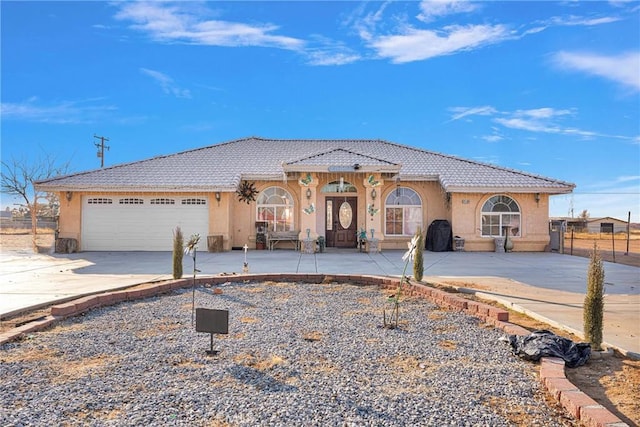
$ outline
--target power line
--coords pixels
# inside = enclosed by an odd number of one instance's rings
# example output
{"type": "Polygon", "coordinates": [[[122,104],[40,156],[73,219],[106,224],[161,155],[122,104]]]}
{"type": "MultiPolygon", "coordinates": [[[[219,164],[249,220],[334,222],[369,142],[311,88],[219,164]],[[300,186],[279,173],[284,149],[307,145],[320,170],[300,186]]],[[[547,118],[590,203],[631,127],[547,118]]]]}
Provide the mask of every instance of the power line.
{"type": "MultiPolygon", "coordinates": [[[[575,195],[640,195],[640,192],[573,192],[570,194],[575,195]]],[[[557,194],[560,195],[570,195],[568,194],[557,194]]]]}
{"type": "Polygon", "coordinates": [[[104,167],[104,149],[109,150],[110,147],[105,145],[105,141],[109,141],[109,139],[103,136],[98,136],[94,134],[94,138],[99,139],[101,143],[95,142],[94,141],[94,145],[98,148],[97,157],[101,158],[101,168],[104,167]]]}

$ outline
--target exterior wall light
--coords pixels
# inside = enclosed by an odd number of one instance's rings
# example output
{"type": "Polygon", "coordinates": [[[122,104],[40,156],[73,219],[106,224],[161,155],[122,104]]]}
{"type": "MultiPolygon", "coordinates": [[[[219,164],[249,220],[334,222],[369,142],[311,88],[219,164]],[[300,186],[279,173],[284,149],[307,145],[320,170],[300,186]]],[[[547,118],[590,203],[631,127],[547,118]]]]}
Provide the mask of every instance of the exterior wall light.
{"type": "Polygon", "coordinates": [[[67,191],[65,195],[66,200],[69,202],[72,200],[73,196],[73,192],[69,191],[67,191]]]}
{"type": "Polygon", "coordinates": [[[306,196],[307,200],[310,200],[312,195],[312,192],[310,188],[307,188],[306,192],[306,196]]]}
{"type": "Polygon", "coordinates": [[[221,198],[221,193],[216,191],[214,195],[216,200],[218,204],[219,205],[221,198]]]}
{"type": "Polygon", "coordinates": [[[371,196],[372,200],[375,200],[377,196],[377,193],[374,187],[371,191],[371,196]]]}
{"type": "Polygon", "coordinates": [[[536,193],[534,194],[534,198],[535,200],[537,205],[539,206],[540,198],[540,193],[536,193]]]}

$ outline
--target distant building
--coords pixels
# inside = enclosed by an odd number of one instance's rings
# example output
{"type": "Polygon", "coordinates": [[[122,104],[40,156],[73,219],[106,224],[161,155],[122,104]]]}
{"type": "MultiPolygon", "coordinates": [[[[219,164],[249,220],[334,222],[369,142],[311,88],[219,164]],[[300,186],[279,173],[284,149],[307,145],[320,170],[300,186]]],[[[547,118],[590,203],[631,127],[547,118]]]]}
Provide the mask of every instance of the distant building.
{"type": "Polygon", "coordinates": [[[617,219],[612,217],[604,217],[600,218],[591,218],[587,219],[586,224],[586,229],[588,233],[621,233],[627,231],[627,222],[622,220],[617,219]]]}
{"type": "MultiPolygon", "coordinates": [[[[580,233],[589,233],[593,234],[602,233],[621,233],[627,231],[627,222],[622,220],[611,217],[589,218],[551,217],[550,220],[550,225],[551,229],[560,227],[563,231],[567,232],[572,231],[580,233]]],[[[631,229],[635,228],[635,224],[631,224],[631,229]]]]}

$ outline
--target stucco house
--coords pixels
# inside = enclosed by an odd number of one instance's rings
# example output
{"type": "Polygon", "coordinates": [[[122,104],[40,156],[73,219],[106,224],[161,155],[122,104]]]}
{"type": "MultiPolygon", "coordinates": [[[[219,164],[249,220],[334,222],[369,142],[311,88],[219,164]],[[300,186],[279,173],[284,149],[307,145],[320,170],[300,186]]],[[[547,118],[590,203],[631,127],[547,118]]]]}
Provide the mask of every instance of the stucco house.
{"type": "MultiPolygon", "coordinates": [[[[76,240],[81,251],[116,251],[120,250],[171,251],[174,227],[180,226],[185,235],[219,236],[224,250],[245,246],[255,248],[257,231],[262,227],[269,230],[298,232],[300,239],[324,237],[327,247],[356,247],[356,233],[364,231],[378,239],[381,249],[404,249],[409,238],[420,226],[424,231],[435,220],[448,220],[454,235],[464,238],[466,251],[494,251],[494,237],[509,233],[516,251],[544,251],[549,243],[549,195],[571,193],[574,184],[532,174],[380,140],[291,140],[250,137],[183,152],[49,179],[36,183],[40,190],[59,193],[60,199],[59,237],[76,240]]],[[[207,239],[203,238],[198,250],[207,250],[207,239]]]]}

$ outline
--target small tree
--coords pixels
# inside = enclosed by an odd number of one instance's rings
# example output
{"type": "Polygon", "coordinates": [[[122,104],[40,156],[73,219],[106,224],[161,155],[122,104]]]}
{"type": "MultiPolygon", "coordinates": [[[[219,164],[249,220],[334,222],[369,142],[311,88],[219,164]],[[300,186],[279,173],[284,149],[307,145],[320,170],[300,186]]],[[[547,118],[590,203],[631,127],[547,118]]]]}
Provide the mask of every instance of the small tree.
{"type": "Polygon", "coordinates": [[[53,156],[47,155],[35,160],[17,160],[13,159],[11,162],[1,161],[1,192],[5,194],[16,196],[23,200],[27,209],[31,217],[32,233],[33,239],[32,241],[34,253],[38,251],[37,242],[37,218],[39,211],[44,205],[38,201],[45,197],[45,193],[37,189],[35,185],[38,181],[42,181],[67,172],[68,167],[68,163],[58,165],[56,160],[53,156]]]}
{"type": "Polygon", "coordinates": [[[603,337],[603,322],[604,300],[604,270],[602,260],[597,248],[597,243],[594,242],[594,247],[590,257],[587,281],[587,290],[584,302],[583,317],[585,339],[590,343],[593,350],[600,351],[603,337]]]}
{"type": "Polygon", "coordinates": [[[184,239],[183,234],[179,226],[177,226],[173,234],[173,278],[178,279],[182,278],[183,274],[183,269],[184,239]]]}
{"type": "Polygon", "coordinates": [[[417,245],[415,251],[413,269],[413,274],[414,280],[418,281],[422,281],[424,271],[423,256],[424,242],[424,238],[421,227],[418,227],[416,234],[418,236],[417,245]]]}

